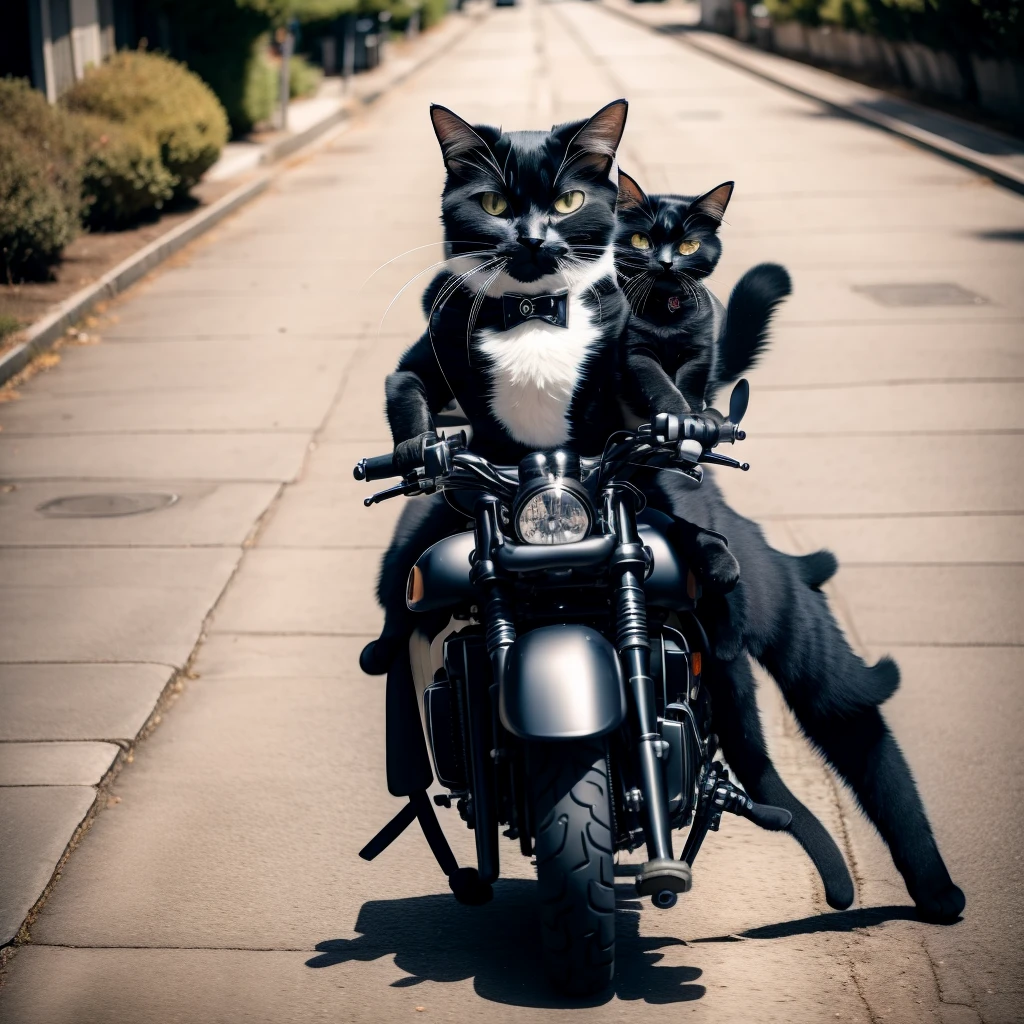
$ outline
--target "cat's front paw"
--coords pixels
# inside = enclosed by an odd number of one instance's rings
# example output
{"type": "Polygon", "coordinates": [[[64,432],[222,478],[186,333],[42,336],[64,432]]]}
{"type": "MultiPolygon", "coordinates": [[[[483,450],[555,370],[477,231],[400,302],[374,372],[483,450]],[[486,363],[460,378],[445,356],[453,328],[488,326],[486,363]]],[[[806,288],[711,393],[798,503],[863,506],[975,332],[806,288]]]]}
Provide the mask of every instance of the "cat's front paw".
{"type": "Polygon", "coordinates": [[[698,538],[698,565],[701,581],[711,593],[726,594],[734,589],[740,579],[740,565],[724,541],[712,536],[698,538]]]}
{"type": "Polygon", "coordinates": [[[915,893],[914,897],[918,912],[922,919],[934,923],[953,923],[959,919],[966,905],[964,892],[949,879],[946,883],[930,891],[915,893]]]}

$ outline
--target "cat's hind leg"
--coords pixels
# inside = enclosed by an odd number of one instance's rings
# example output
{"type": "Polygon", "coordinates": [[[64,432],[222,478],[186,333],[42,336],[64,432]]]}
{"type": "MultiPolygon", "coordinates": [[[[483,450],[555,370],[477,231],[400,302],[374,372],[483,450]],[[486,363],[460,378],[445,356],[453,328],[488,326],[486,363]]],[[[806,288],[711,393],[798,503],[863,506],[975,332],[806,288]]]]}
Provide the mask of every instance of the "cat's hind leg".
{"type": "Polygon", "coordinates": [[[728,663],[711,657],[707,660],[704,678],[711,691],[713,727],[718,734],[728,764],[748,794],[756,801],[784,808],[792,814],[792,821],[788,830],[807,853],[823,882],[827,902],[833,908],[846,909],[854,900],[854,887],[842,854],[833,839],[818,819],[786,786],[768,755],[756,700],[756,685],[747,656],[742,654],[728,663]]]}
{"type": "Polygon", "coordinates": [[[808,708],[823,716],[854,714],[865,708],[876,707],[890,698],[898,688],[900,676],[897,664],[887,656],[870,666],[853,650],[831,611],[826,596],[814,587],[817,570],[831,568],[828,564],[816,565],[820,552],[806,561],[769,549],[773,562],[774,597],[771,601],[759,600],[768,610],[758,618],[767,619],[756,632],[747,628],[748,649],[764,666],[778,683],[788,704],[796,712],[798,707],[808,708]]]}
{"type": "Polygon", "coordinates": [[[814,708],[799,705],[794,709],[804,731],[853,791],[859,803],[888,845],[895,864],[905,881],[909,893],[924,918],[940,922],[955,922],[965,907],[965,895],[953,882],[939,851],[909,766],[878,708],[865,708],[852,715],[823,714],[814,708]]]}
{"type": "MultiPolygon", "coordinates": [[[[871,667],[852,649],[833,615],[824,594],[808,585],[803,562],[765,547],[771,554],[773,589],[756,588],[756,630],[744,621],[743,638],[749,649],[775,679],[805,733],[847,783],[887,844],[897,867],[922,915],[933,920],[955,920],[964,906],[964,894],[953,884],[941,857],[907,763],[878,708],[899,686],[899,668],[887,657],[871,667]]],[[[725,599],[736,604],[736,618],[744,620],[741,592],[725,599]]],[[[745,573],[753,558],[740,556],[745,573]]]]}
{"type": "Polygon", "coordinates": [[[460,530],[466,525],[467,517],[450,506],[440,493],[431,496],[409,500],[403,510],[389,546],[382,559],[377,588],[378,601],[385,613],[385,621],[380,637],[366,645],[360,655],[360,667],[366,674],[377,675],[385,674],[399,650],[404,650],[413,626],[413,613],[406,607],[406,590],[409,573],[420,556],[434,543],[460,530]]]}

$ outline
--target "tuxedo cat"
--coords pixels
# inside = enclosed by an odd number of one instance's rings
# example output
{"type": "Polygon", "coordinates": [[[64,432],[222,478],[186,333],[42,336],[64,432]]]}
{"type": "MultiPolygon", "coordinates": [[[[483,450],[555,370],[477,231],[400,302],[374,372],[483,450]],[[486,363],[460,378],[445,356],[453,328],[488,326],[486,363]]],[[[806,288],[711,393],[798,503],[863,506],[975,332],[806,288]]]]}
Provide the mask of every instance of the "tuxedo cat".
{"type": "MultiPolygon", "coordinates": [[[[753,799],[786,807],[795,815],[792,830],[820,871],[831,906],[848,906],[854,893],[839,874],[832,840],[780,782],[767,755],[758,717],[748,653],[772,674],[806,735],[848,784],[885,841],[923,917],[941,921],[956,920],[966,900],[948,874],[906,761],[877,707],[896,691],[900,672],[889,657],[869,668],[851,649],[819,589],[838,569],[834,556],[824,550],[798,559],[770,548],[759,526],[736,514],[725,502],[710,472],[698,490],[676,487],[664,474],[659,482],[675,517],[725,535],[741,569],[737,584],[726,593],[710,593],[699,612],[715,652],[705,676],[715,704],[726,710],[713,721],[732,769],[753,799]]],[[[700,281],[713,270],[722,252],[717,232],[733,189],[730,182],[698,197],[647,196],[632,178],[620,172],[616,261],[633,311],[623,345],[624,393],[641,419],[653,412],[701,410],[716,388],[748,370],[766,345],[771,312],[790,290],[788,274],[780,267],[766,263],[748,272],[734,290],[724,320],[722,307],[700,281]]]]}
{"type": "MultiPolygon", "coordinates": [[[[618,345],[630,310],[616,283],[612,248],[616,189],[608,177],[626,117],[626,101],[616,101],[588,119],[540,132],[506,132],[468,124],[444,107],[431,107],[431,116],[448,172],[442,199],[442,215],[451,261],[423,296],[428,329],[386,381],[387,408],[398,464],[415,465],[425,435],[432,431],[435,415],[455,396],[473,428],[472,448],[494,461],[513,464],[536,448],[565,445],[587,454],[600,453],[608,436],[622,425],[617,384],[618,345]]],[[[387,766],[389,790],[397,797],[423,791],[432,781],[409,676],[407,644],[415,619],[405,606],[405,583],[414,562],[431,543],[468,526],[466,516],[437,495],[407,503],[381,568],[377,595],[387,614],[383,635],[364,649],[359,663],[369,674],[387,672],[387,766]]],[[[833,906],[848,906],[853,888],[840,852],[819,822],[787,789],[764,751],[753,690],[716,675],[716,716],[723,722],[755,723],[754,750],[744,752],[745,732],[723,727],[723,748],[731,763],[757,765],[756,781],[794,813],[793,835],[811,852],[833,906]]],[[[694,561],[707,550],[729,553],[720,537],[703,546],[700,530],[681,522],[675,540],[694,561]]],[[[429,632],[441,624],[416,619],[429,632]]],[[[702,566],[705,581],[715,566],[702,566]]]]}
{"type": "MultiPolygon", "coordinates": [[[[608,177],[626,119],[627,103],[622,100],[609,104],[588,120],[557,126],[550,131],[505,132],[486,126],[472,126],[442,106],[431,106],[431,117],[448,173],[442,196],[442,217],[450,260],[424,296],[428,329],[386,381],[387,411],[396,446],[432,430],[433,416],[455,397],[473,426],[473,449],[493,461],[514,465],[527,451],[564,445],[598,453],[619,420],[613,384],[617,342],[629,310],[617,286],[611,242],[615,224],[616,189],[608,177]]],[[[416,452],[416,444],[399,453],[416,452]]]]}
{"type": "Polygon", "coordinates": [[[634,312],[623,340],[623,398],[640,422],[661,411],[679,415],[703,409],[705,395],[712,395],[720,384],[734,380],[754,364],[767,342],[768,325],[775,308],[791,291],[787,270],[776,264],[760,264],[745,273],[732,292],[727,311],[704,283],[721,258],[721,243],[717,233],[734,189],[729,181],[699,196],[646,195],[634,179],[620,170],[617,204],[616,264],[620,282],[634,312]]]}

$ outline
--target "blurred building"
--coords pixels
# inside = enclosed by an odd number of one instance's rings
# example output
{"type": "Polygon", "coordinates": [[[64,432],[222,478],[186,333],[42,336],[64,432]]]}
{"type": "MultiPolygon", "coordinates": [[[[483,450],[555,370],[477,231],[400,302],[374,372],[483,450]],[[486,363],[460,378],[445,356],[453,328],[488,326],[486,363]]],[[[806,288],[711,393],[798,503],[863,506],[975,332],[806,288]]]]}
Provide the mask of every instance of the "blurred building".
{"type": "Polygon", "coordinates": [[[83,76],[87,67],[100,62],[115,49],[115,0],[5,0],[0,15],[0,74],[29,78],[52,102],[68,87],[83,76]]]}

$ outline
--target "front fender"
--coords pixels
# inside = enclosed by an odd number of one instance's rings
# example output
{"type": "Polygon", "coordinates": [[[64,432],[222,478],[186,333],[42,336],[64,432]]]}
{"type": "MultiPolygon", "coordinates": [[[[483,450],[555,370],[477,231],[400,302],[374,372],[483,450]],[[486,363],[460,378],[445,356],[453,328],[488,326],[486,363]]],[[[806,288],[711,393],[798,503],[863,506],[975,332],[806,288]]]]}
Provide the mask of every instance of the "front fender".
{"type": "Polygon", "coordinates": [[[604,735],[618,728],[626,715],[626,697],[622,670],[617,653],[609,641],[595,630],[580,625],[555,625],[537,628],[519,637],[509,649],[504,676],[500,684],[499,711],[503,727],[522,739],[543,740],[573,740],[604,735]]]}

